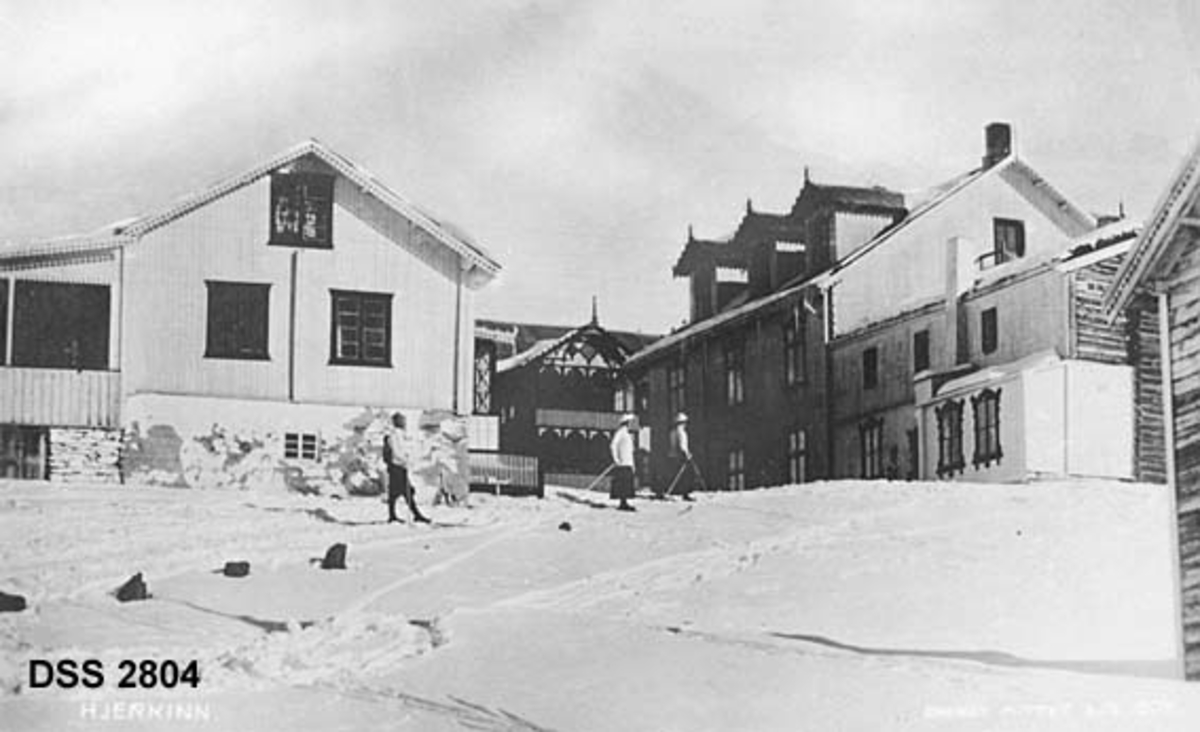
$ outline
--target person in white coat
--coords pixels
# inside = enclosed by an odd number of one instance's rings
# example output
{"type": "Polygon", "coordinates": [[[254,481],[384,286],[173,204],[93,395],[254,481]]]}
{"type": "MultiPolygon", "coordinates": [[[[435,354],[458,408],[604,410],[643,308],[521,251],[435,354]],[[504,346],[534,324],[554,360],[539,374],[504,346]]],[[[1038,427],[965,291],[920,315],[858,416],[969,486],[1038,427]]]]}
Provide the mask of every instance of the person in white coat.
{"type": "Polygon", "coordinates": [[[619,501],[618,510],[627,511],[636,511],[627,501],[634,496],[634,443],[632,432],[635,419],[632,414],[625,414],[620,418],[619,425],[610,443],[610,448],[613,464],[610,498],[619,501]]]}

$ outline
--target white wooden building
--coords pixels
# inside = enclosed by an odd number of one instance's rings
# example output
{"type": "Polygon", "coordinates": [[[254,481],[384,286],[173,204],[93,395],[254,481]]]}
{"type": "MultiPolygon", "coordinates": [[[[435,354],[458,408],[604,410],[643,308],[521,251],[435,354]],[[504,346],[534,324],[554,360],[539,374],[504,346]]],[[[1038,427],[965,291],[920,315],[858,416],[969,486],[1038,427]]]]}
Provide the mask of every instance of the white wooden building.
{"type": "Polygon", "coordinates": [[[400,409],[428,428],[471,411],[473,344],[473,294],[499,272],[498,262],[460,230],[413,205],[362,168],[315,140],[308,140],[255,167],[151,215],[121,222],[95,234],[0,247],[0,461],[0,475],[53,478],[138,479],[191,482],[204,478],[205,466],[230,467],[250,456],[283,458],[308,471],[337,445],[341,461],[347,445],[382,414],[400,409]]]}

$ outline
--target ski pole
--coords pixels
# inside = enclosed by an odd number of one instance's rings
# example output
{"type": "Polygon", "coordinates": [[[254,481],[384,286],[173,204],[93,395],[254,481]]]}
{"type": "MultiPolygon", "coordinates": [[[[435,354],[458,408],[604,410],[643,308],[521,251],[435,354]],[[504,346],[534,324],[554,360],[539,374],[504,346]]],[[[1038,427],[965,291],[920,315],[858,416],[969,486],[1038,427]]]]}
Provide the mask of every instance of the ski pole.
{"type": "Polygon", "coordinates": [[[617,465],[613,462],[598,476],[589,484],[585,490],[590,491],[617,465]]]}
{"type": "Polygon", "coordinates": [[[669,484],[668,488],[664,494],[664,497],[669,497],[672,495],[673,491],[684,471],[688,466],[691,459],[689,455],[689,459],[682,464],[672,480],[669,484]]]}
{"type": "Polygon", "coordinates": [[[700,481],[702,491],[707,492],[708,490],[705,480],[698,466],[692,457],[689,457],[689,463],[692,467],[700,481]]]}

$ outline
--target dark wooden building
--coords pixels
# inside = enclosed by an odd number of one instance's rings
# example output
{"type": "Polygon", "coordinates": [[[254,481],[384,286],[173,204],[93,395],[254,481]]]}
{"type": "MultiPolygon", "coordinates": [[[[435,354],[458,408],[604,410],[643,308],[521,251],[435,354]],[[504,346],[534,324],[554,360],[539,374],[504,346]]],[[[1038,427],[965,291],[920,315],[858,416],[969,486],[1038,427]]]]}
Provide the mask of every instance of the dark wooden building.
{"type": "Polygon", "coordinates": [[[1200,143],[1196,144],[1171,182],[1123,265],[1104,304],[1110,318],[1115,320],[1124,315],[1132,321],[1158,320],[1161,336],[1157,350],[1147,343],[1137,362],[1138,371],[1153,386],[1139,393],[1139,409],[1150,412],[1162,408],[1167,426],[1163,447],[1167,475],[1175,500],[1178,559],[1180,635],[1185,678],[1200,681],[1200,143]]]}
{"type": "Polygon", "coordinates": [[[483,376],[484,365],[480,363],[480,383],[490,380],[490,396],[484,397],[484,389],[477,389],[477,407],[485,406],[498,420],[498,446],[499,452],[537,456],[547,483],[561,485],[586,484],[610,465],[608,445],[621,413],[630,409],[624,390],[619,389],[619,373],[629,357],[656,336],[603,329],[593,313],[592,320],[576,328],[477,320],[476,334],[490,334],[490,345],[477,346],[476,353],[494,353],[491,377],[483,376]]]}

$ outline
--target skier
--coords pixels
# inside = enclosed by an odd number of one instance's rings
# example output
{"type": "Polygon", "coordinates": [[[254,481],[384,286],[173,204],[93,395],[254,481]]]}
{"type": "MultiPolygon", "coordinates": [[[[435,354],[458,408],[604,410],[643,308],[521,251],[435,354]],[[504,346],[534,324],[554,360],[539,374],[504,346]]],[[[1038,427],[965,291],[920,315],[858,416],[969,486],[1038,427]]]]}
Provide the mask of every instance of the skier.
{"type": "Polygon", "coordinates": [[[410,447],[405,428],[406,424],[403,414],[395,412],[392,417],[392,428],[384,435],[383,457],[387,466],[388,480],[388,523],[399,521],[395,508],[397,499],[403,495],[414,520],[419,523],[430,523],[429,519],[421,514],[416,504],[413,489],[408,476],[408,463],[410,447]]]}
{"type": "Polygon", "coordinates": [[[634,419],[633,414],[625,414],[620,418],[619,425],[610,443],[610,449],[613,462],[610,498],[620,501],[617,510],[630,511],[637,510],[627,502],[634,494],[634,448],[632,432],[634,419]]]}
{"type": "MultiPolygon", "coordinates": [[[[689,436],[687,431],[688,417],[686,413],[680,412],[676,417],[670,436],[669,447],[669,455],[674,477],[672,484],[667,487],[665,493],[679,493],[684,501],[693,501],[691,494],[694,489],[694,477],[695,467],[690,449],[689,436]]],[[[659,492],[658,497],[663,498],[664,494],[659,492]]]]}

